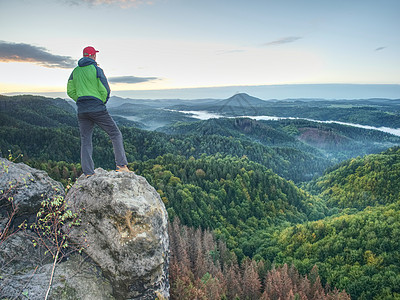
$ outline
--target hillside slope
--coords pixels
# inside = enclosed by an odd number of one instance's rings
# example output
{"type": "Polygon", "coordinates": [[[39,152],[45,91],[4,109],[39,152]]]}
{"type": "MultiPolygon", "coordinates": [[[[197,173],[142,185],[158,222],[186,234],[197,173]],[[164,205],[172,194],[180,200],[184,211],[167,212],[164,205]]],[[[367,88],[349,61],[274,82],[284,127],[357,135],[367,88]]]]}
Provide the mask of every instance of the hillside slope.
{"type": "Polygon", "coordinates": [[[388,204],[400,201],[400,147],[395,147],[378,154],[373,154],[363,157],[353,158],[338,165],[328,173],[307,185],[307,189],[314,194],[317,194],[327,202],[329,206],[334,207],[363,209],[368,206],[375,206],[381,204],[388,204]]]}
{"type": "Polygon", "coordinates": [[[257,254],[277,263],[292,263],[303,273],[308,272],[316,263],[323,281],[340,289],[345,289],[355,299],[397,299],[400,295],[400,266],[399,262],[400,252],[400,201],[386,206],[371,207],[352,215],[343,215],[289,227],[283,231],[277,231],[272,239],[268,240],[257,254]]]}
{"type": "Polygon", "coordinates": [[[286,133],[309,146],[320,150],[325,156],[338,162],[353,157],[362,156],[367,154],[378,153],[395,146],[400,145],[400,137],[384,132],[335,123],[327,123],[315,122],[307,120],[297,119],[285,119],[287,120],[273,121],[259,121],[264,124],[286,133]]]}
{"type": "Polygon", "coordinates": [[[294,223],[301,223],[308,220],[315,220],[325,217],[327,210],[323,203],[295,186],[292,182],[283,179],[261,165],[242,158],[215,156],[204,156],[199,159],[189,158],[168,154],[154,159],[135,163],[133,167],[137,173],[143,176],[157,189],[166,205],[170,218],[178,217],[184,225],[212,229],[226,240],[229,248],[234,249],[240,259],[245,255],[252,257],[259,241],[253,238],[256,231],[265,232],[271,232],[273,228],[294,223]]]}

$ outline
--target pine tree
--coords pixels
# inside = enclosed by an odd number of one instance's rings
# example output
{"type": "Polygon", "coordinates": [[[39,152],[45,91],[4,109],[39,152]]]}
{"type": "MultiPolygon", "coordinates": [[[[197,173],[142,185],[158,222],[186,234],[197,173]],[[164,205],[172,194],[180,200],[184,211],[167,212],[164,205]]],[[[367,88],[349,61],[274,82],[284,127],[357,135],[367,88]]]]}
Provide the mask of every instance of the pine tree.
{"type": "Polygon", "coordinates": [[[260,298],[261,292],[261,284],[257,270],[257,262],[253,260],[247,259],[244,262],[243,267],[244,271],[243,272],[243,287],[242,298],[244,299],[255,300],[260,298]]]}

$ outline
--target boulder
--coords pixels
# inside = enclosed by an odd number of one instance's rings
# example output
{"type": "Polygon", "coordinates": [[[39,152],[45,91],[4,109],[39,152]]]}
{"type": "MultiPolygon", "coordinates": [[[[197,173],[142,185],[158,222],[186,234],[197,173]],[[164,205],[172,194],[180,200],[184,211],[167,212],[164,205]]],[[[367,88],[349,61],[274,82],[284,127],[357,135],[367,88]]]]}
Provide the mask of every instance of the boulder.
{"type": "Polygon", "coordinates": [[[0,158],[0,207],[2,208],[0,212],[4,217],[7,213],[4,209],[8,203],[7,199],[12,197],[14,203],[18,208],[17,214],[15,219],[17,224],[20,223],[26,219],[31,222],[35,220],[37,212],[41,205],[42,201],[48,198],[52,198],[58,196],[66,196],[62,184],[50,178],[47,173],[30,167],[22,163],[14,163],[4,158],[0,158]]]}
{"type": "MultiPolygon", "coordinates": [[[[9,220],[9,214],[11,209],[9,197],[18,208],[13,220],[13,228],[8,229],[8,237],[0,236],[0,299],[44,299],[49,283],[53,260],[51,256],[41,244],[34,248],[32,240],[35,234],[29,230],[29,225],[27,231],[20,230],[15,232],[17,225],[25,220],[29,222],[34,222],[42,201],[46,199],[65,195],[64,189],[60,183],[51,179],[46,173],[30,167],[22,163],[16,164],[0,157],[0,233],[2,233],[9,220]]],[[[76,254],[57,264],[49,299],[81,299],[90,300],[95,299],[114,300],[111,284],[102,273],[101,269],[88,257],[76,254]]]]}
{"type": "Polygon", "coordinates": [[[167,228],[167,213],[164,205],[159,195],[146,179],[133,173],[108,172],[102,169],[95,169],[95,175],[88,178],[81,176],[70,190],[66,198],[67,206],[74,212],[78,212],[81,219],[81,224],[72,228],[70,235],[72,242],[85,246],[85,252],[101,269],[111,283],[113,290],[113,296],[117,299],[169,299],[168,267],[169,250],[169,242],[167,228]]]}
{"type": "MultiPolygon", "coordinates": [[[[30,236],[27,233],[20,231],[9,237],[6,242],[0,244],[0,291],[1,299],[19,299],[23,295],[23,299],[39,300],[44,298],[49,285],[50,276],[52,268],[52,259],[50,255],[45,255],[42,247],[33,247],[30,236]]],[[[66,260],[58,264],[56,268],[49,297],[49,299],[60,300],[74,299],[85,300],[116,300],[112,295],[112,288],[110,282],[106,279],[101,270],[90,258],[75,253],[66,260]]]]}

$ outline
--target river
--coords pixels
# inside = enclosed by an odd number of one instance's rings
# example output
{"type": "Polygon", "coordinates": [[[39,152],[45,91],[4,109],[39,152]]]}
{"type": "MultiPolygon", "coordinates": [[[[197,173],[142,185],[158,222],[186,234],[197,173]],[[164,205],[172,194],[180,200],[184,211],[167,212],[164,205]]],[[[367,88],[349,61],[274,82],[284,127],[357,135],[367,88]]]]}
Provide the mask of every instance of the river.
{"type": "MultiPolygon", "coordinates": [[[[378,127],[371,126],[351,123],[344,122],[331,120],[327,121],[318,120],[305,118],[291,117],[287,117],[265,116],[238,116],[234,118],[249,118],[257,120],[280,120],[287,119],[294,120],[298,119],[321,123],[326,123],[328,124],[333,123],[361,128],[366,129],[372,130],[376,130],[398,136],[400,136],[400,128],[378,127]]],[[[190,114],[194,118],[201,120],[207,120],[213,118],[226,118],[226,116],[214,113],[211,113],[207,111],[176,111],[185,114],[190,114]]]]}

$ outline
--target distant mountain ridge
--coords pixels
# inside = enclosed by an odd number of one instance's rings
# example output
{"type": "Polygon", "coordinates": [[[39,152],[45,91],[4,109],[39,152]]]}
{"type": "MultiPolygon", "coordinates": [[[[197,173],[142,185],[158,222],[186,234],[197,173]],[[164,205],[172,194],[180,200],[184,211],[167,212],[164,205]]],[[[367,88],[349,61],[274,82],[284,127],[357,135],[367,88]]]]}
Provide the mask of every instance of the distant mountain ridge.
{"type": "Polygon", "coordinates": [[[111,112],[135,115],[138,110],[147,116],[139,122],[146,123],[144,119],[151,123],[148,129],[153,129],[174,123],[180,119],[190,121],[184,112],[193,112],[198,111],[211,113],[226,117],[247,116],[262,116],[281,117],[286,118],[290,117],[312,119],[322,121],[337,121],[379,127],[400,128],[400,100],[396,100],[377,98],[345,100],[330,100],[322,99],[294,98],[282,100],[263,100],[249,95],[245,93],[238,93],[226,99],[209,99],[187,100],[176,99],[164,100],[155,100],[125,99],[112,97],[108,104],[111,112]],[[128,103],[133,105],[126,111],[120,106],[128,103]],[[164,110],[163,114],[168,114],[169,116],[165,118],[161,117],[160,110],[164,110]]]}
{"type": "Polygon", "coordinates": [[[248,106],[259,106],[264,105],[266,101],[249,95],[245,93],[238,93],[227,99],[223,100],[221,100],[218,104],[222,106],[241,106],[239,107],[248,106]]]}

